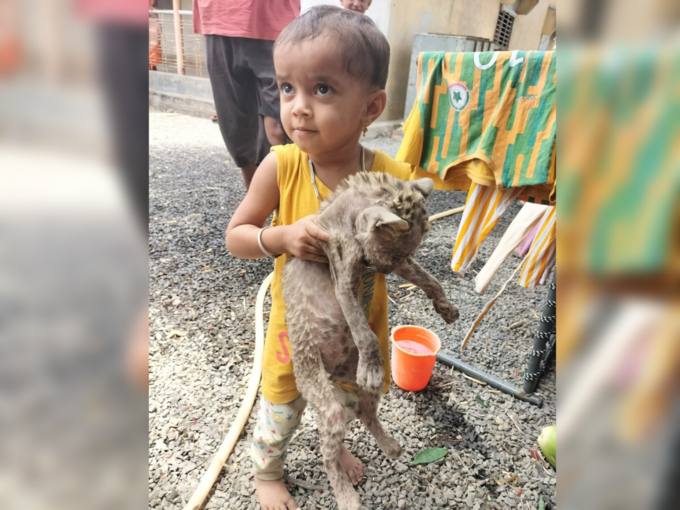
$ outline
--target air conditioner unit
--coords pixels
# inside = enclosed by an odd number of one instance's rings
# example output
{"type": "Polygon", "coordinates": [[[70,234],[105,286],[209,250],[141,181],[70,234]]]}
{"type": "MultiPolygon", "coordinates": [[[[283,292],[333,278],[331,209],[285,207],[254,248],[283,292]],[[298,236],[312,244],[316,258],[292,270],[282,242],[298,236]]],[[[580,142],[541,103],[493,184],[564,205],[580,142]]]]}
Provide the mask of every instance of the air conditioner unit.
{"type": "Polygon", "coordinates": [[[539,0],[500,0],[500,4],[512,6],[512,11],[519,15],[525,15],[532,11],[534,7],[538,4],[539,0]]]}
{"type": "Polygon", "coordinates": [[[519,15],[525,15],[532,11],[534,7],[538,4],[539,0],[519,0],[515,8],[515,12],[519,15]]]}

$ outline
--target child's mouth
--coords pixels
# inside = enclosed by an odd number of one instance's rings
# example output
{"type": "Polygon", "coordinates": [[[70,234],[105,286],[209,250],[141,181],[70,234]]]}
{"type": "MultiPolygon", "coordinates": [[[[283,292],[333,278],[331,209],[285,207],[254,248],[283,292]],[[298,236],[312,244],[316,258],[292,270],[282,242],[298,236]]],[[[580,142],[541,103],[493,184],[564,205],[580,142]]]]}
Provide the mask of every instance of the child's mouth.
{"type": "Polygon", "coordinates": [[[296,135],[301,136],[308,136],[317,133],[317,131],[315,131],[303,128],[295,128],[294,131],[296,135]]]}

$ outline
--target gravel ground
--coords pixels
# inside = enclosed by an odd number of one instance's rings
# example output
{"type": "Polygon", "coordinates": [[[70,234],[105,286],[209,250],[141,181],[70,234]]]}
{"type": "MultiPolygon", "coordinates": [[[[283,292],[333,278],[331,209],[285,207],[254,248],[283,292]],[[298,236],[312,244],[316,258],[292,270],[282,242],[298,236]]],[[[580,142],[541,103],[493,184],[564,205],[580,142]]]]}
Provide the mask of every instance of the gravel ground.
{"type": "MultiPolygon", "coordinates": [[[[189,498],[221,441],[220,426],[236,416],[252,365],[254,344],[254,306],[259,285],[274,266],[270,260],[239,260],[227,252],[223,237],[230,217],[245,194],[241,175],[226,151],[217,126],[208,120],[152,111],[150,138],[150,294],[149,507],[180,510],[189,498]]],[[[400,460],[388,460],[379,452],[372,437],[357,422],[348,429],[346,444],[366,465],[366,477],[358,488],[365,509],[393,509],[470,508],[474,510],[507,508],[536,509],[542,494],[548,508],[556,508],[556,474],[547,464],[532,457],[541,428],[555,422],[556,404],[554,369],[544,377],[538,392],[545,398],[541,409],[475,383],[439,363],[426,390],[416,393],[405,392],[393,385],[381,404],[380,417],[390,433],[400,441],[406,451],[400,460]],[[409,468],[409,461],[425,447],[446,447],[450,455],[434,464],[409,468]]],[[[448,352],[457,353],[463,336],[478,313],[519,262],[514,256],[499,271],[485,296],[474,291],[474,279],[520,206],[515,204],[483,244],[473,269],[463,277],[448,269],[460,215],[436,221],[418,253],[418,261],[440,280],[452,302],[460,308],[461,319],[451,327],[444,324],[419,289],[399,289],[402,280],[389,276],[390,325],[415,324],[435,330],[448,352]]],[[[520,387],[545,289],[527,290],[513,282],[482,323],[463,354],[466,361],[520,387]]],[[[308,409],[296,438],[292,441],[286,465],[289,477],[316,485],[319,491],[288,484],[302,509],[336,509],[320,457],[318,432],[308,409]]],[[[254,421],[254,412],[204,508],[258,509],[247,448],[254,421]]],[[[433,214],[464,204],[465,193],[435,192],[428,204],[428,213],[433,214]]],[[[395,155],[401,140],[397,137],[366,140],[365,144],[395,155]]]]}

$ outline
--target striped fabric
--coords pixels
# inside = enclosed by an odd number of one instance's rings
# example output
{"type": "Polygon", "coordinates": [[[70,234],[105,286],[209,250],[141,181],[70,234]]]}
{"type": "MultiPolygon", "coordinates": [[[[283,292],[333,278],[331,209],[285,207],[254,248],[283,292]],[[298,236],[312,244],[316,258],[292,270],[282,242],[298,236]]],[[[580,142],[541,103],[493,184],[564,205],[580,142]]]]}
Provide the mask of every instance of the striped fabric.
{"type": "Polygon", "coordinates": [[[481,244],[495,226],[500,218],[507,208],[522,192],[524,188],[513,188],[502,190],[472,183],[468,195],[465,208],[461,220],[454,248],[451,269],[462,274],[466,272],[475,260],[481,244]]]}
{"type": "Polygon", "coordinates": [[[548,208],[539,223],[539,229],[533,241],[522,270],[519,284],[527,288],[540,285],[544,285],[552,268],[556,258],[556,207],[553,206],[548,208]]]}
{"type": "Polygon", "coordinates": [[[427,52],[420,54],[418,61],[417,100],[404,126],[404,138],[396,160],[408,162],[415,169],[429,173],[462,189],[470,182],[504,189],[525,186],[536,186],[536,193],[531,193],[539,202],[548,203],[552,201],[551,193],[555,182],[556,100],[556,56],[554,52],[515,51],[511,52],[462,53],[427,52]]]}

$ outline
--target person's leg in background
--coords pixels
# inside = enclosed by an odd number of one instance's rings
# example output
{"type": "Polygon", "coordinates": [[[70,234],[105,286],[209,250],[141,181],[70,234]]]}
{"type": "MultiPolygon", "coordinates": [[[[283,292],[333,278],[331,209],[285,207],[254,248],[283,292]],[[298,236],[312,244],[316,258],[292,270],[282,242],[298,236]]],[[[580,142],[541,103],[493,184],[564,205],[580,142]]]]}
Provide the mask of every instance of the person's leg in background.
{"type": "Polygon", "coordinates": [[[268,116],[264,116],[264,126],[267,138],[271,146],[278,145],[284,145],[287,141],[287,137],[283,129],[279,120],[275,118],[268,116]]]}
{"type": "Polygon", "coordinates": [[[266,139],[259,142],[258,149],[258,163],[266,156],[272,146],[287,144],[289,140],[280,122],[280,94],[276,78],[272,52],[274,41],[246,39],[244,43],[248,67],[252,70],[257,86],[259,114],[263,119],[264,132],[266,139]]]}
{"type": "MultiPolygon", "coordinates": [[[[148,29],[146,25],[137,26],[111,22],[98,24],[97,37],[98,70],[107,105],[107,113],[111,127],[112,143],[116,165],[120,173],[141,234],[140,238],[146,246],[148,235],[149,204],[148,191],[149,173],[148,136],[149,132],[148,73],[148,29]]],[[[136,321],[131,327],[127,350],[128,369],[130,376],[146,390],[148,386],[148,358],[149,346],[148,305],[145,298],[141,305],[141,312],[136,321]]]]}
{"type": "Polygon", "coordinates": [[[148,166],[149,101],[148,96],[148,28],[144,25],[139,27],[113,23],[97,25],[98,45],[98,70],[107,105],[107,112],[112,135],[114,156],[137,220],[144,237],[148,237],[148,211],[149,207],[148,190],[149,175],[148,166]],[[140,53],[140,48],[144,49],[146,53],[140,53]]]}
{"type": "Polygon", "coordinates": [[[258,146],[261,120],[258,115],[258,99],[255,78],[244,62],[243,39],[214,35],[205,35],[206,61],[214,97],[218,123],[224,141],[228,151],[237,166],[241,169],[247,191],[260,159],[258,154],[262,151],[258,146]]]}

